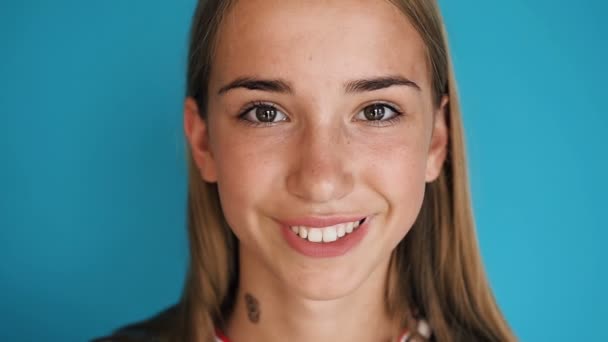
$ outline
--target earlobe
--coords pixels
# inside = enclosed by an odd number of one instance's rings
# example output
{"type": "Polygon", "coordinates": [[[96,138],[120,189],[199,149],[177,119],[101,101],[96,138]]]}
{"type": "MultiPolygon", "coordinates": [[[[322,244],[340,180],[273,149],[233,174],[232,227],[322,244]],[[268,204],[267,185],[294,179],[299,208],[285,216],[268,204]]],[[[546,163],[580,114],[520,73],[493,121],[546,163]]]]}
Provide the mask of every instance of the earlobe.
{"type": "Polygon", "coordinates": [[[189,144],[192,157],[198,168],[202,179],[208,182],[216,182],[217,178],[216,165],[210,148],[207,124],[201,117],[197,103],[193,98],[189,97],[185,99],[184,112],[184,131],[189,144]]]}
{"type": "Polygon", "coordinates": [[[447,120],[449,99],[447,95],[444,95],[440,105],[434,114],[434,122],[432,135],[427,162],[425,181],[428,182],[432,182],[438,178],[448,153],[449,130],[447,120]]]}

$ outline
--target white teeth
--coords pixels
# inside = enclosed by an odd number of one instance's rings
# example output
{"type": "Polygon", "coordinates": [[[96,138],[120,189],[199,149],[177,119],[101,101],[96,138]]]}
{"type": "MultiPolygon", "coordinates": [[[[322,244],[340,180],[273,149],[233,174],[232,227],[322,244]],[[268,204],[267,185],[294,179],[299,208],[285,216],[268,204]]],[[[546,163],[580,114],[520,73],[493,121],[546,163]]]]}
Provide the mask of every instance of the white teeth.
{"type": "Polygon", "coordinates": [[[359,222],[342,223],[332,226],[320,228],[316,228],[301,226],[293,226],[289,228],[297,235],[304,239],[306,239],[311,242],[332,242],[338,239],[343,237],[347,234],[351,233],[359,226],[359,222]]]}
{"type": "Polygon", "coordinates": [[[323,242],[331,242],[336,241],[337,237],[337,232],[335,226],[333,226],[322,230],[323,238],[323,242]]]}
{"type": "Polygon", "coordinates": [[[345,228],[345,224],[339,224],[337,228],[337,236],[339,237],[343,237],[346,233],[345,228]]]}
{"type": "Polygon", "coordinates": [[[308,240],[311,242],[321,242],[323,238],[323,232],[321,229],[317,228],[311,228],[308,233],[308,240]]]}
{"type": "Polygon", "coordinates": [[[308,235],[308,232],[306,228],[301,226],[300,226],[296,228],[298,228],[298,230],[299,236],[304,239],[306,239],[308,235]]]}
{"type": "Polygon", "coordinates": [[[352,223],[347,223],[345,229],[346,233],[352,233],[354,225],[354,223],[350,222],[352,223]]]}

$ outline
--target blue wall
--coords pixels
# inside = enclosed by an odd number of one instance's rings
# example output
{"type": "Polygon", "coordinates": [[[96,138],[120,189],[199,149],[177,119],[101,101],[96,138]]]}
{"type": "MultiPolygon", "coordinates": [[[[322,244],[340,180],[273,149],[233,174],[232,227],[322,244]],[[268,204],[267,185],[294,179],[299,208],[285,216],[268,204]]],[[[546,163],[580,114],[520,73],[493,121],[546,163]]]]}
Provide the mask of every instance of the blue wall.
{"type": "MultiPolygon", "coordinates": [[[[68,1],[3,0],[0,8],[0,341],[81,341],[104,333],[121,324],[146,317],[178,299],[186,265],[185,212],[185,167],[181,120],[187,32],[194,1],[68,1]]],[[[608,191],[605,132],[608,127],[605,106],[608,29],[600,17],[608,8],[604,1],[537,0],[533,1],[446,0],[442,2],[461,92],[468,143],[472,188],[482,254],[498,300],[518,336],[525,341],[576,340],[608,340],[602,321],[608,317],[606,266],[607,224],[602,220],[608,191]]]]}

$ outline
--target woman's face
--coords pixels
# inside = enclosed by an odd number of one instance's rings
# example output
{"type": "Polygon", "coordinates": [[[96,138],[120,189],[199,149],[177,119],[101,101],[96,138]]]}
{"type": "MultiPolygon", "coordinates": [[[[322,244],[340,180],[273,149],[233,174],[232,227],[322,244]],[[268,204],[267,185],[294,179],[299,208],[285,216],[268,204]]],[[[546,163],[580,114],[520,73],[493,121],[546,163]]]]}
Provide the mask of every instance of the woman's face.
{"type": "Polygon", "coordinates": [[[196,117],[193,101],[186,105],[186,128],[201,175],[206,181],[217,182],[224,215],[240,242],[241,251],[265,274],[271,274],[289,289],[311,299],[338,298],[356,289],[377,270],[384,268],[394,248],[410,229],[420,210],[426,182],[437,178],[444,158],[447,133],[443,112],[446,100],[438,107],[432,104],[431,82],[423,41],[402,13],[387,1],[361,0],[321,1],[249,0],[237,2],[222,22],[211,74],[206,123],[196,117]],[[365,223],[349,233],[348,222],[365,219],[365,223]]]}

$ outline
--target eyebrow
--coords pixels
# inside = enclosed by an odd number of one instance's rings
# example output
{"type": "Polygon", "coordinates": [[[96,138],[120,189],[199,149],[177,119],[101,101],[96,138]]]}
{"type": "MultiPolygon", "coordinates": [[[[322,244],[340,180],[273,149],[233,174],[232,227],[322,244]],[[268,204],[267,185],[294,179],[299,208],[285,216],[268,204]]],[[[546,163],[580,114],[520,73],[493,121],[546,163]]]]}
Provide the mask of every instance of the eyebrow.
{"type": "MultiPolygon", "coordinates": [[[[420,86],[413,81],[403,76],[385,76],[349,81],[345,83],[344,88],[346,93],[358,93],[383,89],[395,86],[406,86],[411,87],[419,91],[421,90],[420,86]]],[[[251,90],[257,90],[280,93],[293,94],[294,90],[290,83],[281,79],[260,79],[252,77],[240,77],[222,87],[218,92],[218,95],[222,95],[231,90],[239,88],[243,88],[251,90]]]]}
{"type": "Polygon", "coordinates": [[[363,79],[346,82],[345,87],[346,93],[355,93],[378,90],[395,86],[404,86],[411,87],[419,91],[421,90],[420,86],[413,81],[405,77],[401,76],[386,76],[382,77],[378,77],[369,79],[363,79]]]}
{"type": "Polygon", "coordinates": [[[271,92],[286,93],[293,94],[293,89],[289,83],[289,82],[279,79],[269,80],[253,78],[254,77],[240,77],[235,80],[224,86],[218,91],[218,95],[222,95],[230,90],[239,88],[243,88],[251,90],[259,90],[271,92]]]}

